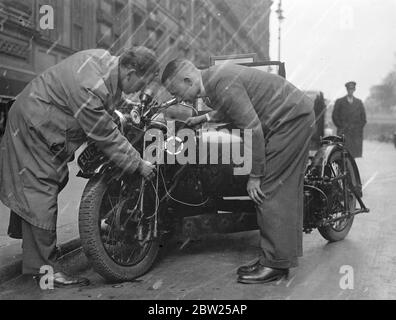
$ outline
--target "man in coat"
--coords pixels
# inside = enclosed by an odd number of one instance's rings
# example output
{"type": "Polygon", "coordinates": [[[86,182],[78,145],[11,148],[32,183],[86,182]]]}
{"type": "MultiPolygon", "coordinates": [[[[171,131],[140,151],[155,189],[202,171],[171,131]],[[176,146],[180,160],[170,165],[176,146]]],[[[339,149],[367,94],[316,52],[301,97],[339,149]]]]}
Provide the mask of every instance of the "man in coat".
{"type": "Polygon", "coordinates": [[[332,118],[334,123],[337,128],[337,135],[345,135],[346,147],[354,158],[362,158],[363,140],[363,129],[367,122],[366,119],[366,114],[364,106],[361,100],[354,97],[354,93],[356,90],[356,82],[351,81],[345,84],[347,91],[347,96],[344,97],[337,100],[334,107],[332,118]]]}
{"type": "Polygon", "coordinates": [[[239,129],[252,129],[252,168],[247,187],[248,194],[256,204],[257,216],[261,237],[261,256],[256,263],[238,268],[238,281],[242,283],[264,283],[277,280],[288,274],[289,269],[298,266],[298,257],[302,256],[303,202],[303,179],[309,151],[310,139],[314,129],[315,118],[312,101],[294,86],[282,77],[247,67],[231,64],[215,66],[205,70],[199,70],[188,60],[173,60],[166,67],[162,75],[162,82],[170,93],[186,101],[192,101],[198,97],[203,98],[214,111],[208,114],[188,119],[188,123],[193,126],[209,121],[215,122],[228,121],[239,129]]]}
{"type": "Polygon", "coordinates": [[[54,270],[53,284],[57,287],[88,284],[88,280],[66,276],[59,268],[56,262],[57,255],[56,242],[57,197],[68,181],[68,170],[67,163],[73,159],[75,151],[89,138],[117,165],[127,173],[139,172],[147,179],[152,178],[154,167],[149,163],[142,160],[139,154],[120,132],[112,117],[113,110],[121,101],[122,93],[128,94],[139,91],[154,78],[159,69],[155,54],[145,47],[137,47],[125,51],[120,57],[112,56],[108,51],[99,49],[79,52],[50,68],[37,77],[19,94],[9,112],[7,125],[0,147],[0,200],[11,209],[9,234],[23,239],[23,273],[39,279],[40,267],[51,266],[54,270]]]}
{"type": "Polygon", "coordinates": [[[314,109],[316,121],[316,131],[312,138],[311,145],[311,150],[318,150],[321,146],[321,138],[324,137],[325,133],[325,119],[326,109],[327,107],[325,101],[324,96],[322,92],[319,92],[316,97],[314,101],[314,109]]]}

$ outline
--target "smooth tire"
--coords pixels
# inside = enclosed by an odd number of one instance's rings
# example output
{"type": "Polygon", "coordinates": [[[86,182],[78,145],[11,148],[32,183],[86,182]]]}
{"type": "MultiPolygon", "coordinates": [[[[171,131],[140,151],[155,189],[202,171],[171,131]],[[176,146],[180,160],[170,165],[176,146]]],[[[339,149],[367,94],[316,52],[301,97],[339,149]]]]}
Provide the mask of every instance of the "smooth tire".
{"type": "MultiPolygon", "coordinates": [[[[104,241],[103,230],[103,207],[105,207],[106,197],[111,191],[112,185],[106,182],[104,177],[94,177],[89,181],[84,190],[80,206],[79,215],[79,230],[83,249],[87,257],[92,264],[94,270],[108,281],[113,282],[120,282],[131,281],[143,275],[148,272],[155,262],[159,254],[160,248],[160,239],[155,239],[150,241],[141,256],[135,263],[127,264],[122,263],[111,254],[111,249],[107,249],[107,241],[110,246],[117,247],[116,240],[110,240],[104,241]]],[[[131,231],[124,237],[129,237],[132,244],[134,236],[131,231]]]]}
{"type": "MultiPolygon", "coordinates": [[[[324,227],[319,227],[318,230],[324,239],[330,242],[337,242],[345,239],[349,233],[354,221],[354,216],[349,217],[324,227]]],[[[351,190],[352,188],[356,188],[357,184],[357,178],[350,158],[346,157],[346,162],[347,172],[349,176],[347,186],[349,202],[349,210],[352,211],[356,209],[356,199],[351,190]]],[[[342,167],[342,156],[341,151],[337,150],[330,157],[325,169],[325,176],[334,178],[341,173],[342,167]]],[[[343,201],[341,196],[335,197],[333,195],[333,202],[334,208],[333,217],[342,216],[337,213],[340,205],[343,205],[343,201]]],[[[340,181],[338,184],[338,191],[342,193],[344,189],[342,184],[340,181]]]]}

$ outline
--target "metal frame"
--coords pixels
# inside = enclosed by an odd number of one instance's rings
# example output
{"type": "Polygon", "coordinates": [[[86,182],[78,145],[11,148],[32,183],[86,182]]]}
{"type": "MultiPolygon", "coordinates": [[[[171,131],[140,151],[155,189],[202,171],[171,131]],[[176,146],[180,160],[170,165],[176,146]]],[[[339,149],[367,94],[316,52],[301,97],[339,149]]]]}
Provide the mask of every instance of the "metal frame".
{"type": "Polygon", "coordinates": [[[249,67],[272,66],[277,66],[279,67],[278,74],[284,78],[286,78],[286,72],[285,63],[280,61],[257,61],[257,55],[255,54],[237,54],[235,55],[214,56],[210,57],[210,66],[212,66],[216,65],[216,61],[227,61],[235,63],[241,65],[249,67]],[[252,62],[238,62],[238,60],[247,59],[251,58],[252,62]]]}
{"type": "MultiPolygon", "coordinates": [[[[210,66],[212,66],[216,64],[216,61],[228,61],[232,62],[237,63],[237,60],[249,59],[252,61],[248,63],[253,63],[257,61],[257,54],[255,53],[249,53],[247,54],[239,54],[229,55],[215,56],[211,56],[210,59],[210,66]]],[[[240,64],[245,63],[247,62],[241,62],[243,63],[238,63],[240,64]]]]}
{"type": "Polygon", "coordinates": [[[283,76],[281,77],[286,78],[286,73],[285,64],[284,62],[276,61],[265,61],[263,62],[244,63],[239,64],[241,65],[249,67],[269,66],[279,66],[278,75],[283,76]]]}

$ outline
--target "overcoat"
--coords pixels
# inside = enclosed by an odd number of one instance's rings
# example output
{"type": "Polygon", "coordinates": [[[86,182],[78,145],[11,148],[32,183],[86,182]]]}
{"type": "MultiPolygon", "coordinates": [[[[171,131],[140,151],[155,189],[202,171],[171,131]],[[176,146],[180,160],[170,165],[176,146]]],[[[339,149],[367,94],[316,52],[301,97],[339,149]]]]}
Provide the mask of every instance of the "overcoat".
{"type": "Polygon", "coordinates": [[[216,120],[227,120],[239,128],[252,130],[252,170],[250,175],[254,177],[261,177],[261,188],[265,196],[263,204],[257,206],[258,222],[260,227],[262,252],[261,263],[267,267],[280,268],[289,268],[297,265],[297,257],[302,256],[303,179],[309,150],[310,140],[315,128],[315,119],[313,101],[291,83],[279,76],[251,68],[232,64],[226,64],[205,69],[202,74],[203,84],[211,107],[217,111],[213,115],[216,120]]]}
{"type": "Polygon", "coordinates": [[[119,77],[118,63],[120,58],[112,56],[108,51],[98,49],[79,52],[47,70],[30,82],[18,96],[9,113],[5,133],[0,146],[0,200],[18,215],[36,227],[52,231],[56,229],[57,207],[57,195],[66,184],[68,179],[68,164],[74,157],[74,152],[89,138],[96,142],[97,146],[117,165],[127,172],[134,172],[139,166],[141,159],[139,154],[119,131],[111,116],[122,95],[118,85],[119,77]]]}
{"type": "Polygon", "coordinates": [[[344,134],[346,141],[346,147],[354,158],[358,158],[362,157],[363,145],[363,129],[367,122],[365,109],[362,101],[356,98],[353,98],[353,104],[349,103],[346,96],[337,100],[334,107],[332,118],[334,123],[337,128],[337,134],[340,135],[344,134]]]}

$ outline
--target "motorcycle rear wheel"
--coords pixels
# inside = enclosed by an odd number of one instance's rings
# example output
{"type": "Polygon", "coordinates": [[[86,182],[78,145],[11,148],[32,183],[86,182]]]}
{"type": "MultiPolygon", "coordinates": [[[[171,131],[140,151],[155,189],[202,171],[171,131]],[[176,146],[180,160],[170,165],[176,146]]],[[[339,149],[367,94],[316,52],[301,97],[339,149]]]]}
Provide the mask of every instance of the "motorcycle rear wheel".
{"type": "MultiPolygon", "coordinates": [[[[319,227],[318,230],[325,239],[330,242],[336,242],[345,239],[349,233],[354,220],[354,216],[350,216],[350,217],[342,219],[336,222],[331,223],[327,226],[319,227]]],[[[349,211],[354,211],[356,207],[356,199],[351,190],[352,188],[356,188],[357,184],[357,180],[351,160],[346,158],[347,173],[349,177],[346,187],[349,201],[349,211]]],[[[336,151],[330,156],[328,164],[326,165],[325,176],[331,178],[335,178],[342,174],[343,165],[342,162],[342,155],[340,151],[336,151]]],[[[338,196],[333,196],[333,208],[332,217],[337,218],[342,217],[343,213],[340,211],[344,205],[343,197],[342,196],[344,188],[340,180],[336,185],[338,192],[338,196]]]]}
{"type": "MultiPolygon", "coordinates": [[[[133,200],[119,197],[114,199],[113,195],[118,193],[117,184],[109,184],[103,176],[92,178],[86,186],[82,196],[79,213],[79,229],[83,250],[91,263],[95,271],[107,280],[111,282],[123,282],[133,280],[143,275],[150,270],[159,255],[160,247],[160,237],[150,239],[144,244],[136,239],[137,227],[140,223],[131,221],[126,212],[134,206],[133,200]],[[116,228],[117,223],[127,225],[126,231],[122,232],[119,227],[116,228]]],[[[144,192],[147,199],[147,203],[155,203],[148,193],[144,192]]],[[[141,179],[135,183],[136,192],[139,192],[139,183],[141,183],[141,179]]],[[[146,226],[145,231],[148,235],[150,226],[146,226]]],[[[140,201],[136,198],[136,202],[140,201]]]]}

